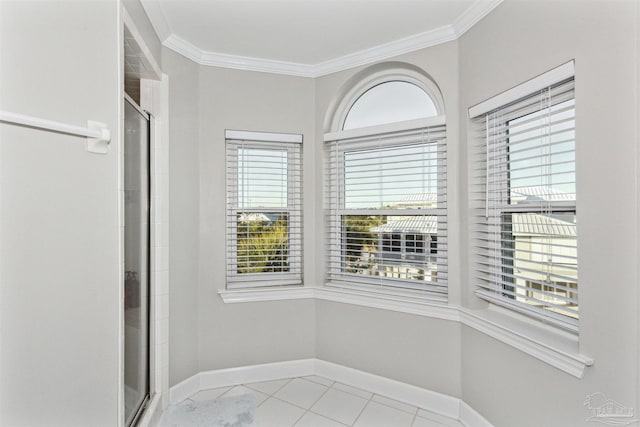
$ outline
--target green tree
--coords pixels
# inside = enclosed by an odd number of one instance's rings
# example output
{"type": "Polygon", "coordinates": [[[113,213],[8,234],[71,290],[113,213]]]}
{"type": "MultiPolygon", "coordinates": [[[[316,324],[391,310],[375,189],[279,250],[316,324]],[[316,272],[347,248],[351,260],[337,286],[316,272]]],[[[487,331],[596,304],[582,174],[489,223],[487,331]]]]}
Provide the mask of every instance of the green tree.
{"type": "Polygon", "coordinates": [[[385,217],[381,216],[355,215],[349,215],[344,217],[344,226],[346,230],[345,255],[346,267],[345,265],[346,272],[353,273],[362,273],[373,268],[373,263],[369,257],[364,257],[364,253],[366,249],[373,250],[377,245],[377,234],[370,231],[373,227],[378,226],[386,222],[385,217]]]}
{"type": "Polygon", "coordinates": [[[237,234],[237,270],[239,274],[252,273],[275,272],[289,272],[288,249],[288,220],[287,216],[282,216],[275,221],[238,221],[237,234]]]}

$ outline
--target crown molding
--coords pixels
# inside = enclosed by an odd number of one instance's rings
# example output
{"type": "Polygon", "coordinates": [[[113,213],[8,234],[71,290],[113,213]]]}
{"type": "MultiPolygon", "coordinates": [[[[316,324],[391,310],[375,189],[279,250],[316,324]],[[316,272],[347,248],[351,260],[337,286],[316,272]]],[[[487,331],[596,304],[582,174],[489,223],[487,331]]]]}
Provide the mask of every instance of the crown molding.
{"type": "Polygon", "coordinates": [[[500,4],[504,1],[502,0],[477,0],[468,8],[453,22],[452,26],[456,34],[456,39],[465,33],[500,4]]]}
{"type": "Polygon", "coordinates": [[[314,66],[314,77],[318,77],[358,66],[365,65],[384,60],[397,56],[451,41],[457,38],[453,26],[449,25],[376,46],[330,60],[319,63],[314,66]]]}
{"type": "Polygon", "coordinates": [[[172,33],[165,16],[159,3],[148,0],[142,0],[142,4],[150,18],[155,30],[164,46],[184,56],[201,65],[271,73],[312,78],[319,77],[355,67],[369,64],[455,40],[467,31],[500,4],[504,0],[477,0],[461,15],[452,24],[359,51],[315,64],[307,64],[236,55],[205,51],[198,48],[189,42],[172,33]]]}
{"type": "Polygon", "coordinates": [[[305,77],[316,77],[313,65],[251,57],[203,51],[199,49],[187,41],[172,33],[162,44],[166,47],[184,56],[201,65],[222,67],[243,70],[263,72],[305,77]]]}

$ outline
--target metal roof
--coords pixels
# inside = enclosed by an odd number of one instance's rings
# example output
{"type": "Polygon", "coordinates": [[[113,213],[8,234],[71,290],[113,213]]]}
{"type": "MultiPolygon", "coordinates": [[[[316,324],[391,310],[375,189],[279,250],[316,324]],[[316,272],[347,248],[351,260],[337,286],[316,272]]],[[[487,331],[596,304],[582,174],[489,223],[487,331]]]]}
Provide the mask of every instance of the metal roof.
{"type": "Polygon", "coordinates": [[[413,193],[403,197],[394,204],[399,205],[419,205],[432,204],[437,202],[437,193],[413,193]]]}
{"type": "Polygon", "coordinates": [[[545,215],[533,213],[525,213],[521,214],[513,214],[512,218],[513,236],[528,236],[532,237],[539,236],[551,236],[565,238],[574,238],[577,236],[576,229],[576,224],[545,215]]]}
{"type": "Polygon", "coordinates": [[[437,234],[437,216],[408,216],[404,217],[399,217],[399,219],[392,220],[382,225],[372,228],[370,232],[377,233],[405,233],[428,234],[437,234]]]}
{"type": "MultiPolygon", "coordinates": [[[[576,238],[576,224],[564,220],[536,213],[512,214],[513,228],[513,235],[523,237],[550,236],[560,238],[576,238]]],[[[376,233],[427,234],[436,235],[438,230],[437,216],[406,216],[402,217],[396,217],[385,224],[372,228],[371,232],[376,233]]]]}
{"type": "Polygon", "coordinates": [[[527,187],[517,187],[511,189],[511,201],[524,201],[528,200],[533,201],[575,201],[575,194],[563,192],[559,191],[547,186],[531,186],[527,187]]]}
{"type": "Polygon", "coordinates": [[[282,217],[282,214],[278,213],[270,213],[252,212],[250,213],[241,213],[238,219],[241,222],[266,222],[270,223],[276,221],[282,217]]]}

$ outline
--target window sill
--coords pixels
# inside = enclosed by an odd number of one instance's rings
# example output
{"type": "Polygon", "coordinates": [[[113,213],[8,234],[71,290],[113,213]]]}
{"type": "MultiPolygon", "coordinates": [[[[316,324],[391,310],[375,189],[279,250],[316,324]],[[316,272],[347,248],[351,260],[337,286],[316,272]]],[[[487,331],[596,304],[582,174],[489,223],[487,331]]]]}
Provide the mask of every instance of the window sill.
{"type": "Polygon", "coordinates": [[[594,364],[593,359],[579,353],[578,336],[566,332],[560,331],[555,328],[537,323],[507,310],[492,306],[484,310],[471,310],[447,304],[416,300],[412,298],[351,289],[328,287],[296,287],[232,290],[218,291],[224,303],[239,303],[282,300],[313,299],[344,303],[417,315],[451,321],[456,321],[521,351],[571,375],[582,379],[585,368],[594,364]]]}
{"type": "Polygon", "coordinates": [[[545,325],[519,314],[500,307],[491,305],[488,309],[478,310],[460,309],[461,323],[515,348],[577,378],[583,378],[585,368],[593,365],[594,361],[590,357],[580,354],[578,336],[549,325],[545,325]]]}
{"type": "Polygon", "coordinates": [[[222,290],[218,292],[224,303],[239,303],[282,300],[290,300],[314,298],[314,288],[299,286],[289,286],[287,287],[278,287],[254,289],[232,289],[222,290]]]}
{"type": "Polygon", "coordinates": [[[316,299],[357,305],[406,313],[447,320],[459,321],[460,318],[457,307],[441,303],[417,300],[414,298],[397,295],[384,294],[368,291],[329,287],[283,287],[279,288],[273,288],[233,290],[224,290],[218,292],[224,303],[238,303],[283,300],[308,299],[312,298],[316,299]]]}

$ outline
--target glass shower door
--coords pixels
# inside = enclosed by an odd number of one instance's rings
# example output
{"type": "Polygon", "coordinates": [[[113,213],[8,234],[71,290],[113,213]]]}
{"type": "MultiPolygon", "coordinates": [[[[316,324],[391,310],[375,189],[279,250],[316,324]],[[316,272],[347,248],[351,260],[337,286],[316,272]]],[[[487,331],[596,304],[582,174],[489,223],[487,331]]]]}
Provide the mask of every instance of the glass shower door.
{"type": "Polygon", "coordinates": [[[125,103],[124,159],[124,253],[125,262],[124,295],[125,338],[124,353],[124,379],[125,421],[127,426],[133,424],[140,414],[149,396],[149,297],[150,207],[149,124],[149,117],[127,98],[125,103]]]}

